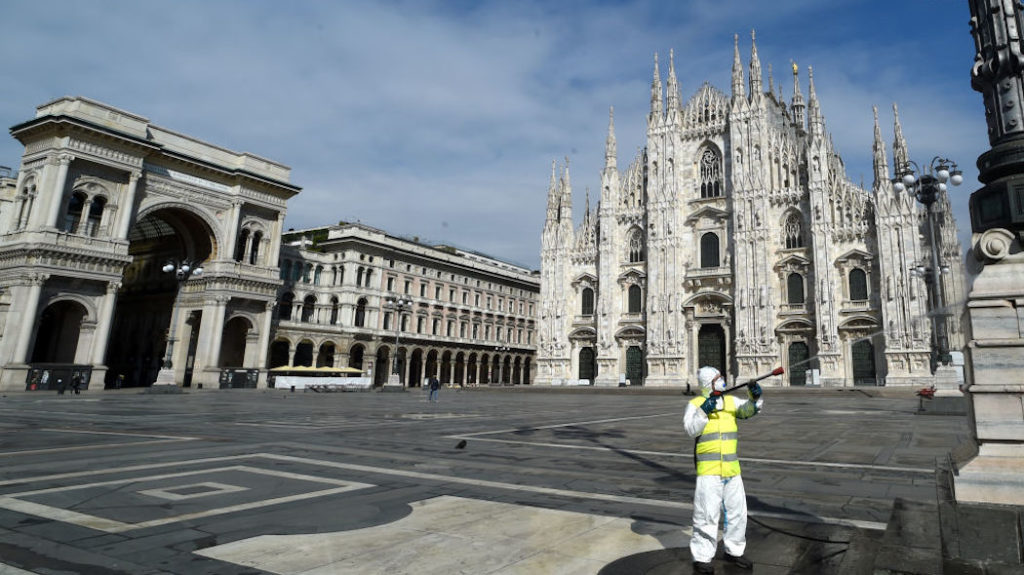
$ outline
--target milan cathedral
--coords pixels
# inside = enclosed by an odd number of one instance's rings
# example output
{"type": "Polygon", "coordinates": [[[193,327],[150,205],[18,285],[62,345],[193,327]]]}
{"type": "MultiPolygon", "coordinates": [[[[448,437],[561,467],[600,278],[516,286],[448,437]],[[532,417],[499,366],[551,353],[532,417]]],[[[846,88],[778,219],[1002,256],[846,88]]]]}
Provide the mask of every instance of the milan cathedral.
{"type": "Polygon", "coordinates": [[[847,178],[843,162],[833,145],[816,95],[812,68],[807,68],[807,98],[802,94],[798,67],[793,64],[793,94],[787,103],[770,77],[765,86],[753,33],[746,75],[736,39],[730,95],[705,82],[688,101],[683,103],[671,53],[664,84],[656,54],[645,145],[623,171],[619,170],[613,112],[610,116],[599,202],[592,211],[588,194],[581,225],[574,225],[568,160],[559,170],[553,164],[543,233],[537,368],[537,384],[584,383],[606,385],[693,386],[696,369],[703,365],[717,366],[732,379],[745,380],[784,365],[787,371],[774,385],[925,385],[932,381],[937,359],[933,324],[943,328],[953,351],[963,346],[960,313],[965,294],[961,250],[946,192],[936,201],[936,242],[942,269],[939,301],[923,268],[930,261],[926,211],[910,193],[896,191],[892,178],[910,159],[895,105],[891,170],[875,109],[873,187],[867,191],[847,178]],[[946,321],[933,323],[936,313],[946,321]]]}

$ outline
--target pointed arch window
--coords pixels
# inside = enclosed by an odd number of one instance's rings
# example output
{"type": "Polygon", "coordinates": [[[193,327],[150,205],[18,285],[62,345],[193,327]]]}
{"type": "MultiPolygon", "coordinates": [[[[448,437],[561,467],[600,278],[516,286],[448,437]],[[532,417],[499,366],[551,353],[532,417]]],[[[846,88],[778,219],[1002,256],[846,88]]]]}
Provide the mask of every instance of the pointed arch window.
{"type": "Polygon", "coordinates": [[[581,294],[581,315],[593,315],[594,311],[594,290],[588,287],[589,288],[584,288],[581,294]]]}
{"type": "Polygon", "coordinates": [[[804,286],[803,276],[798,273],[790,273],[787,279],[787,302],[790,304],[801,304],[805,303],[804,286]]]}
{"type": "Polygon", "coordinates": [[[367,300],[364,298],[360,298],[357,303],[355,312],[354,325],[356,327],[364,327],[365,321],[367,300]]]}
{"type": "Polygon", "coordinates": [[[868,299],[868,291],[866,273],[863,269],[855,268],[849,272],[849,278],[850,299],[853,301],[863,301],[868,299]]]}
{"type": "Polygon", "coordinates": [[[717,234],[713,232],[709,232],[702,235],[700,243],[700,256],[701,268],[714,268],[720,266],[720,252],[719,239],[717,234]]]}
{"type": "Polygon", "coordinates": [[[645,261],[644,241],[640,229],[634,228],[630,233],[628,245],[629,249],[628,257],[630,263],[636,263],[645,261]]]}
{"type": "Polygon", "coordinates": [[[630,285],[628,293],[628,313],[635,314],[641,313],[642,309],[642,291],[640,287],[636,285],[630,285]]]}
{"type": "Polygon", "coordinates": [[[278,310],[278,316],[281,321],[290,321],[292,316],[292,311],[294,296],[292,293],[288,292],[283,295],[279,303],[278,310]]]}
{"type": "Polygon", "coordinates": [[[249,259],[249,264],[256,265],[259,263],[259,259],[260,247],[262,242],[263,236],[262,232],[257,232],[253,235],[249,259]]]}
{"type": "Polygon", "coordinates": [[[301,315],[301,321],[307,323],[312,322],[315,316],[316,300],[314,296],[311,295],[304,298],[301,315]]]}
{"type": "Polygon", "coordinates": [[[236,240],[235,253],[234,259],[238,262],[242,262],[244,258],[244,251],[249,238],[250,232],[248,228],[242,229],[236,240]]]}
{"type": "Polygon", "coordinates": [[[720,154],[714,148],[706,148],[701,154],[699,162],[701,198],[709,198],[720,197],[722,194],[722,159],[720,154]]]}
{"type": "Polygon", "coordinates": [[[106,198],[102,196],[95,196],[89,208],[86,224],[85,236],[95,237],[99,231],[100,225],[105,207],[107,202],[106,198]]]}
{"type": "Polygon", "coordinates": [[[784,229],[784,241],[786,249],[800,248],[804,247],[802,220],[801,216],[797,213],[792,213],[787,219],[784,229]]]}
{"type": "Polygon", "coordinates": [[[79,225],[82,213],[84,209],[86,200],[86,195],[80,192],[76,192],[70,198],[65,218],[64,231],[73,234],[78,232],[79,225]]]}

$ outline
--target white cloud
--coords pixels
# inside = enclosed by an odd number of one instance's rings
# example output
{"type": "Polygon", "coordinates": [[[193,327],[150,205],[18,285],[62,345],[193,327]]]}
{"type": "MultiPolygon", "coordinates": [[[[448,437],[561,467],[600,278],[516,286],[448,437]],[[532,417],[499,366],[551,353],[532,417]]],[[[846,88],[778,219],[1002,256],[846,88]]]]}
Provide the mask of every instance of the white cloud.
{"type": "MultiPolygon", "coordinates": [[[[880,105],[887,142],[891,143],[890,103],[897,100],[912,154],[921,161],[941,152],[959,161],[971,183],[974,159],[986,147],[979,95],[970,90],[966,73],[973,55],[965,7],[931,2],[927,11],[879,0],[794,0],[667,3],[651,0],[624,2],[304,2],[102,2],[15,3],[4,8],[9,25],[0,42],[10,67],[0,113],[10,126],[30,118],[36,105],[65,94],[88,96],[146,116],[156,123],[232,149],[248,151],[291,165],[293,182],[305,190],[289,204],[288,226],[299,228],[357,219],[392,233],[452,243],[536,267],[551,159],[571,156],[577,211],[582,211],[584,189],[598,187],[609,106],[615,105],[621,166],[627,164],[643,141],[654,52],[660,53],[663,77],[672,47],[684,99],[706,80],[728,92],[734,33],[739,34],[744,63],[749,55],[749,30],[757,27],[759,52],[765,69],[770,61],[787,97],[791,86],[789,59],[814,67],[817,89],[828,124],[853,180],[870,179],[871,104],[880,105]]],[[[15,165],[21,151],[16,141],[0,142],[0,164],[15,165]]],[[[967,185],[955,204],[964,229],[967,185]]]]}

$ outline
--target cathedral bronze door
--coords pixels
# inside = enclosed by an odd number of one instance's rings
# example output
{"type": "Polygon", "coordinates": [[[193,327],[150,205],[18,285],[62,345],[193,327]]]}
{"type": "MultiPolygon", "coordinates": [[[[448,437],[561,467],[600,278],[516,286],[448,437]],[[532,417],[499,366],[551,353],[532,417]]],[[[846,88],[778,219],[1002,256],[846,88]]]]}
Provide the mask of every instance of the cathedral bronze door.
{"type": "Polygon", "coordinates": [[[594,349],[590,347],[585,347],[580,350],[579,355],[579,360],[578,379],[582,380],[586,380],[593,384],[597,372],[596,359],[594,349]]]}
{"type": "Polygon", "coordinates": [[[644,361],[642,349],[638,346],[630,346],[626,352],[626,377],[629,381],[631,385],[643,385],[644,361]]]}
{"type": "Polygon", "coordinates": [[[790,344],[788,356],[789,362],[789,366],[787,370],[789,374],[789,386],[802,386],[806,384],[806,373],[808,369],[809,353],[809,348],[805,342],[794,342],[790,344]]]}
{"type": "Polygon", "coordinates": [[[698,357],[699,367],[708,366],[714,367],[724,374],[726,373],[725,350],[725,335],[722,326],[718,324],[707,324],[702,325],[698,333],[698,357]]]}
{"type": "Polygon", "coordinates": [[[876,376],[874,352],[874,348],[870,341],[862,340],[853,344],[851,351],[853,370],[854,385],[877,385],[876,376]]]}

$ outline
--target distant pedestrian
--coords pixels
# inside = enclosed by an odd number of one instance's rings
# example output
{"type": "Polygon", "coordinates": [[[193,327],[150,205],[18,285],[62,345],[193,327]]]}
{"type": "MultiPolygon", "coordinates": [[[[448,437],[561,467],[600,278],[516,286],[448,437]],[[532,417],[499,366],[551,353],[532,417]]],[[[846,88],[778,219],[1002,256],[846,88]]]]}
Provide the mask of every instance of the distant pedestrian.
{"type": "Polygon", "coordinates": [[[438,396],[439,392],[440,384],[439,380],[435,377],[431,376],[429,380],[429,401],[434,402],[438,401],[438,396]]]}
{"type": "Polygon", "coordinates": [[[83,377],[79,374],[75,374],[72,378],[71,388],[75,395],[79,395],[80,393],[81,386],[83,382],[83,377]]]}
{"type": "Polygon", "coordinates": [[[57,387],[58,395],[64,395],[66,389],[66,385],[63,379],[58,377],[57,382],[57,387]]]}

